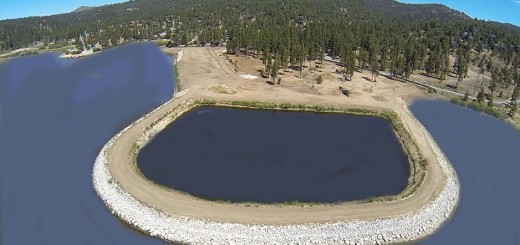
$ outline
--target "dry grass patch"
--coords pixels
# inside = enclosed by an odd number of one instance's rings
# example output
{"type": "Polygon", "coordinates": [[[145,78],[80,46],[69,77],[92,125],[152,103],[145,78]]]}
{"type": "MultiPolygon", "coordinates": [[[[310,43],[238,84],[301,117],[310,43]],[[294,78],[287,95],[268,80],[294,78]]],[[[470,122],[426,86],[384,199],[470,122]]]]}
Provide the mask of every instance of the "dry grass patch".
{"type": "Polygon", "coordinates": [[[216,93],[223,94],[234,94],[238,93],[238,91],[232,88],[230,88],[226,86],[222,85],[216,85],[209,87],[209,90],[216,93]]]}

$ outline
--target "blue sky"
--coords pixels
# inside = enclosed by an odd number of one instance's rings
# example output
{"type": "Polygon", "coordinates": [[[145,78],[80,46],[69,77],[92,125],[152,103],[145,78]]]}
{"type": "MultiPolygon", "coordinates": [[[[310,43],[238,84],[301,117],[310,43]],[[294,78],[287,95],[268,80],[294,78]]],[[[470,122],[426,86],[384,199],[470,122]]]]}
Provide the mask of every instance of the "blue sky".
{"type": "Polygon", "coordinates": [[[80,6],[97,6],[114,3],[123,2],[126,0],[0,0],[0,20],[25,17],[30,16],[37,16],[57,14],[70,12],[80,6]]]}
{"type": "Polygon", "coordinates": [[[399,0],[399,2],[408,3],[440,3],[452,8],[463,12],[473,18],[496,21],[514,24],[520,27],[520,0],[399,0]]]}

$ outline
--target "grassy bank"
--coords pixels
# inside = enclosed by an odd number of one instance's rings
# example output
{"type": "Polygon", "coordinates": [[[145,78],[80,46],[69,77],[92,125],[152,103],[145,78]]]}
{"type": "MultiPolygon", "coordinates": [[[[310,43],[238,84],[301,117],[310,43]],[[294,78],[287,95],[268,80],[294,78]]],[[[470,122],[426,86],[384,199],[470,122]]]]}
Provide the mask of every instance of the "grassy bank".
{"type": "Polygon", "coordinates": [[[179,77],[179,73],[177,63],[178,62],[174,61],[174,66],[175,82],[175,91],[176,93],[181,91],[182,87],[181,86],[181,82],[179,77]]]}
{"type": "Polygon", "coordinates": [[[3,59],[7,59],[12,58],[26,56],[34,55],[38,55],[39,53],[39,51],[35,50],[26,50],[28,51],[23,51],[16,53],[4,56],[3,59]]]}
{"type": "Polygon", "coordinates": [[[506,108],[490,107],[486,104],[468,100],[464,100],[458,97],[454,97],[449,101],[458,105],[470,108],[477,111],[481,112],[494,117],[505,122],[509,123],[516,128],[516,129],[520,134],[520,115],[516,115],[511,118],[508,114],[506,108]]]}
{"type": "Polygon", "coordinates": [[[511,118],[512,122],[517,130],[519,134],[520,132],[520,116],[518,113],[513,117],[511,118]]]}
{"type": "MultiPolygon", "coordinates": [[[[150,125],[148,125],[145,132],[149,132],[157,123],[164,119],[168,119],[169,124],[184,113],[195,107],[204,105],[217,106],[234,107],[248,109],[280,110],[285,111],[300,111],[330,113],[344,113],[352,115],[367,116],[375,116],[383,118],[390,122],[396,135],[399,139],[402,147],[408,156],[410,169],[410,173],[407,186],[400,194],[389,196],[371,197],[361,200],[332,203],[321,203],[292,201],[280,203],[264,203],[242,202],[235,202],[228,200],[215,200],[202,197],[195,197],[189,194],[173,190],[174,191],[185,194],[194,198],[203,200],[240,205],[244,205],[250,207],[256,207],[260,205],[267,205],[275,207],[292,206],[302,207],[306,206],[329,205],[336,205],[346,203],[361,203],[391,201],[401,199],[411,195],[422,185],[426,172],[427,161],[420,155],[418,147],[398,116],[395,112],[386,110],[376,110],[356,108],[342,109],[330,106],[293,104],[287,103],[278,104],[269,102],[249,101],[220,101],[203,99],[193,101],[189,101],[178,106],[167,113],[150,125]]],[[[144,178],[137,165],[136,159],[141,147],[134,143],[130,152],[133,167],[144,178]]],[[[172,190],[171,188],[158,185],[162,188],[172,190]]]]}
{"type": "Polygon", "coordinates": [[[486,105],[488,104],[483,103],[479,103],[474,101],[468,100],[467,101],[462,99],[458,97],[453,97],[450,101],[455,104],[473,109],[484,113],[504,121],[507,117],[507,113],[504,112],[495,107],[490,107],[486,105]]]}

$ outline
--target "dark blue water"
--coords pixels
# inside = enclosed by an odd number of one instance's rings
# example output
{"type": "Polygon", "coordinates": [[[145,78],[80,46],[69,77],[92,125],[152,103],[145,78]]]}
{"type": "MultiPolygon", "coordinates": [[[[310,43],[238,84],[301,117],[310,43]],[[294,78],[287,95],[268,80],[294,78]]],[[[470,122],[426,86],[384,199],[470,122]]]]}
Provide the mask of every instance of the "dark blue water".
{"type": "Polygon", "coordinates": [[[345,114],[271,111],[267,110],[249,110],[204,106],[192,109],[170,125],[153,139],[138,155],[138,165],[144,175],[154,182],[204,198],[235,201],[263,202],[264,203],[292,201],[315,202],[333,202],[363,199],[368,197],[398,194],[406,187],[409,171],[408,160],[389,122],[383,118],[366,116],[354,116],[345,114]]]}
{"type": "Polygon", "coordinates": [[[165,56],[153,45],[133,45],[105,51],[99,54],[76,61],[59,59],[56,54],[50,54],[18,58],[0,66],[0,164],[1,202],[0,235],[2,244],[159,244],[163,242],[140,234],[128,228],[109,213],[93,190],[91,176],[94,161],[101,147],[115,134],[130,123],[172,97],[174,86],[171,60],[165,56]]]}
{"type": "Polygon", "coordinates": [[[432,134],[451,162],[457,172],[461,185],[461,197],[459,206],[452,220],[447,223],[440,231],[420,244],[464,244],[481,245],[496,244],[505,245],[520,244],[520,134],[508,125],[492,117],[447,102],[433,101],[417,101],[411,108],[413,112],[432,134]]]}
{"type": "MultiPolygon", "coordinates": [[[[92,189],[91,173],[94,160],[101,147],[117,132],[131,122],[171,97],[173,90],[171,62],[152,46],[132,46],[116,49],[76,61],[59,59],[53,54],[18,58],[0,66],[0,244],[161,244],[158,240],[141,235],[128,228],[109,213],[92,189]]],[[[467,109],[443,102],[419,101],[411,109],[432,133],[456,169],[462,185],[461,203],[454,217],[436,234],[420,244],[520,244],[520,177],[520,137],[515,130],[495,119],[467,109]]],[[[338,149],[345,152],[349,137],[337,140],[338,149]]],[[[310,145],[318,145],[323,142],[306,142],[310,145]]],[[[313,130],[319,131],[324,128],[317,125],[313,130]]]]}

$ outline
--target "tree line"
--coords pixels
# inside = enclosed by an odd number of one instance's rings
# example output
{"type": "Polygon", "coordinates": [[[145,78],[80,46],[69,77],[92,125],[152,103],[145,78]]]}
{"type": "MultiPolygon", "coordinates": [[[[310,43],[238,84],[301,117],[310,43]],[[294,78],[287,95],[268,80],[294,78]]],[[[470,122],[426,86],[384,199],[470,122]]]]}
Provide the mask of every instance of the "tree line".
{"type": "Polygon", "coordinates": [[[514,87],[511,97],[518,96],[518,72],[520,64],[520,32],[517,27],[469,18],[462,13],[437,4],[423,5],[402,4],[392,0],[268,0],[260,1],[238,0],[136,0],[123,3],[104,6],[80,12],[43,17],[35,17],[0,21],[0,50],[11,50],[27,46],[37,41],[47,44],[70,42],[73,38],[81,49],[80,39],[86,42],[87,46],[98,43],[105,47],[117,44],[121,40],[135,40],[164,38],[178,45],[192,44],[205,45],[209,43],[217,45],[225,43],[229,53],[252,55],[263,59],[265,74],[275,77],[279,69],[293,68],[302,71],[303,66],[316,66],[326,55],[338,60],[347,79],[351,78],[355,70],[369,69],[375,81],[380,71],[386,71],[395,77],[408,78],[420,69],[428,75],[444,81],[449,75],[457,77],[457,86],[463,82],[471,65],[478,66],[480,74],[492,74],[489,89],[492,99],[498,87],[507,88],[514,87]],[[450,62],[450,57],[455,57],[454,62],[450,62]]]}

